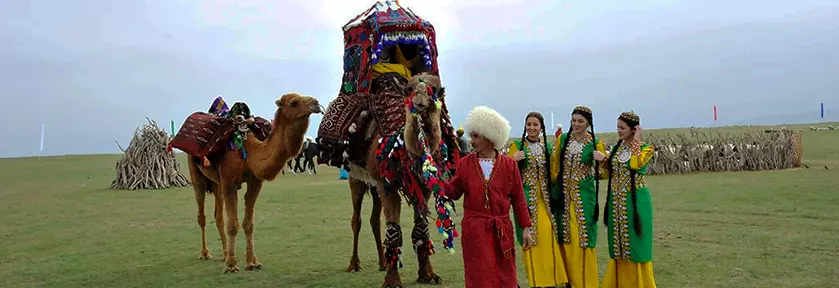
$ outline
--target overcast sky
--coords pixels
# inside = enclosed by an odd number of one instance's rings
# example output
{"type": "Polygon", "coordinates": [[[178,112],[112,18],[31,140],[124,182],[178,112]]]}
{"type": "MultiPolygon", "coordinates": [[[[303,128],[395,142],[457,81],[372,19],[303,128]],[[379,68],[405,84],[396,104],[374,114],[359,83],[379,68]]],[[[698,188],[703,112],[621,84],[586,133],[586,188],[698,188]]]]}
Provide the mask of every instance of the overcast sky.
{"type": "MultiPolygon", "coordinates": [[[[819,103],[824,101],[828,120],[839,120],[839,56],[839,0],[768,1],[746,0],[672,0],[594,1],[590,0],[518,1],[470,0],[404,0],[399,2],[434,24],[438,34],[439,65],[454,123],[461,124],[471,106],[486,105],[497,109],[511,121],[514,136],[521,133],[524,115],[531,110],[555,114],[556,122],[568,123],[570,108],[581,103],[594,109],[597,131],[614,131],[616,115],[625,110],[636,110],[646,128],[819,121],[819,103]],[[712,122],[712,104],[719,106],[720,122],[712,122]]],[[[275,98],[292,91],[317,97],[325,104],[337,96],[342,72],[342,25],[374,3],[366,0],[198,0],[108,1],[0,0],[0,96],[6,108],[0,115],[0,128],[3,132],[0,157],[119,152],[114,140],[127,146],[136,127],[144,124],[148,115],[167,129],[170,119],[178,125],[192,112],[207,109],[215,95],[221,95],[229,102],[246,101],[257,116],[272,117],[275,98]],[[39,152],[40,127],[43,122],[46,128],[44,152],[39,152]]],[[[315,136],[320,117],[313,115],[309,135],[315,136]]]]}

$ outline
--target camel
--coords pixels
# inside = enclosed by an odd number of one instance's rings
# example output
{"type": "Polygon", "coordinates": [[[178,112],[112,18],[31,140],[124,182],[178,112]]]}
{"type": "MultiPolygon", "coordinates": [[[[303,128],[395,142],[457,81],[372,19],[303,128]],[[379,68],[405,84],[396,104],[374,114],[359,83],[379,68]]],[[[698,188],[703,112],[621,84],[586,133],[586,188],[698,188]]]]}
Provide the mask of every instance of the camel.
{"type": "MultiPolygon", "coordinates": [[[[395,259],[401,251],[402,241],[402,232],[399,224],[401,209],[400,190],[405,188],[388,184],[380,177],[379,162],[376,155],[377,147],[382,137],[378,132],[372,132],[371,144],[366,153],[366,168],[350,162],[350,187],[353,203],[352,229],[354,234],[353,243],[353,252],[348,271],[359,271],[361,268],[358,262],[358,235],[360,228],[360,211],[364,193],[368,188],[373,195],[374,206],[370,221],[378,249],[380,271],[387,271],[382,287],[403,287],[398,270],[398,263],[395,259]],[[386,221],[386,237],[383,250],[381,242],[379,217],[383,211],[386,221]]],[[[426,73],[422,73],[409,79],[408,86],[413,92],[412,102],[417,114],[412,113],[409,107],[405,107],[406,122],[403,134],[406,149],[412,157],[417,158],[424,154],[419,142],[418,134],[422,128],[428,138],[427,143],[435,143],[429,146],[431,155],[435,155],[442,137],[441,125],[442,109],[436,106],[428,92],[428,85],[437,90],[441,90],[439,78],[426,73]],[[423,120],[420,126],[417,115],[423,120]]],[[[425,284],[439,284],[443,281],[433,270],[429,257],[431,252],[427,219],[414,209],[414,228],[411,235],[412,243],[416,245],[419,266],[417,282],[425,284]]],[[[425,203],[416,203],[421,207],[426,207],[432,192],[423,188],[425,203]]],[[[372,121],[367,125],[376,125],[372,121]]]]}
{"type": "Polygon", "coordinates": [[[248,157],[243,159],[239,151],[224,151],[215,156],[212,166],[204,167],[196,156],[191,158],[188,165],[198,207],[197,221],[201,229],[202,239],[201,259],[208,260],[212,258],[207,245],[205,228],[206,218],[204,211],[205,194],[211,193],[215,199],[215,219],[225,257],[225,272],[238,272],[239,268],[235,254],[235,240],[240,228],[238,221],[238,191],[244,182],[248,186],[244,196],[245,204],[244,218],[240,226],[244,228],[247,243],[246,248],[246,270],[255,270],[264,268],[254,253],[254,227],[255,205],[264,181],[272,181],[282,169],[287,160],[297,154],[301,150],[305,132],[308,130],[310,114],[315,113],[322,113],[322,108],[316,98],[289,92],[275,101],[277,108],[272,124],[272,130],[264,142],[260,141],[249,132],[244,144],[248,157]],[[223,212],[227,213],[226,232],[225,236],[223,212]]]}

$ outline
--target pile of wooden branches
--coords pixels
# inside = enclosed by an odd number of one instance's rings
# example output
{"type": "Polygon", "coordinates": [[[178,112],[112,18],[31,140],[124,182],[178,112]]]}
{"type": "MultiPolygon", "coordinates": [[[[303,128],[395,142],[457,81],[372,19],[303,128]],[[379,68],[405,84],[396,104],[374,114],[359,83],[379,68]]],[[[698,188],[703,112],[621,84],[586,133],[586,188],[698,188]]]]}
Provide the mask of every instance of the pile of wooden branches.
{"type": "Polygon", "coordinates": [[[120,149],[124,152],[124,156],[116,165],[116,178],[112,183],[110,188],[123,190],[148,189],[162,189],[172,187],[184,187],[190,185],[189,180],[179,172],[179,164],[173,151],[167,151],[166,147],[170,139],[168,134],[165,130],[160,128],[154,120],[146,118],[149,123],[141,128],[137,128],[128,148],[124,149],[117,143],[120,149]]]}
{"type": "Polygon", "coordinates": [[[648,167],[648,174],[662,174],[700,172],[779,170],[797,167],[801,166],[801,132],[783,129],[775,131],[748,131],[739,133],[705,132],[694,128],[689,133],[671,134],[662,134],[652,133],[645,135],[645,141],[655,146],[655,155],[648,167]]]}

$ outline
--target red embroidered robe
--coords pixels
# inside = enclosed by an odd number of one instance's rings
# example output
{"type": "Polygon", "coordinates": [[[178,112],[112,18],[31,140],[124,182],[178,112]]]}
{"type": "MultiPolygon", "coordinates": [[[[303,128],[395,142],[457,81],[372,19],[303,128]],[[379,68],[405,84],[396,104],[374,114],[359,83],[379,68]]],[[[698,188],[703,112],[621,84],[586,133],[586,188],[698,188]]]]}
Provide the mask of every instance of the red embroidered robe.
{"type": "Polygon", "coordinates": [[[509,211],[512,206],[521,227],[530,227],[531,223],[526,204],[521,177],[515,161],[509,156],[498,153],[487,185],[476,153],[471,153],[460,160],[454,177],[444,184],[445,194],[450,198],[457,200],[464,196],[463,205],[464,216],[461,223],[461,242],[464,260],[465,280],[466,287],[501,288],[517,287],[517,276],[513,226],[509,216],[509,211]]]}

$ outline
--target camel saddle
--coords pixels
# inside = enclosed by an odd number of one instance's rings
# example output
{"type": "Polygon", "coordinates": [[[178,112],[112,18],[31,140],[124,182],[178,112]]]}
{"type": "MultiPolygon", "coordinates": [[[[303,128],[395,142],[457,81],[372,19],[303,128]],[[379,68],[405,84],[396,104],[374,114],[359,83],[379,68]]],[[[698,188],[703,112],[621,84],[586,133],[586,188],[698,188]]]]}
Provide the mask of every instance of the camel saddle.
{"type": "Polygon", "coordinates": [[[228,111],[222,101],[219,105],[217,98],[209,112],[194,112],[186,119],[176,135],[169,143],[170,148],[176,148],[196,157],[204,157],[211,156],[221,151],[233,150],[237,148],[231,138],[236,133],[246,133],[250,131],[259,141],[265,141],[272,130],[272,125],[270,121],[264,118],[256,116],[250,124],[240,120],[251,118],[249,106],[242,102],[238,102],[228,111]],[[217,109],[223,105],[224,109],[217,109]]]}

